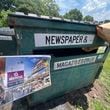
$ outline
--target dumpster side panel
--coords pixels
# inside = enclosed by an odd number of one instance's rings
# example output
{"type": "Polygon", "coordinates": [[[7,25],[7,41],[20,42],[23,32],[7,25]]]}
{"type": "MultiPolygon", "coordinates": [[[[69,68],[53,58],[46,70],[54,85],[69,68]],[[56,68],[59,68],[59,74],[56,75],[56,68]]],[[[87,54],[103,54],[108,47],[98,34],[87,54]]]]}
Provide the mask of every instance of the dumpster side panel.
{"type": "Polygon", "coordinates": [[[31,95],[29,95],[27,99],[28,99],[29,105],[33,105],[37,103],[41,103],[53,98],[60,96],[63,94],[70,92],[71,90],[75,90],[86,86],[89,85],[94,82],[94,80],[96,73],[97,72],[100,65],[100,63],[95,63],[97,64],[92,64],[84,66],[85,65],[77,67],[71,69],[71,68],[66,69],[61,71],[56,71],[51,74],[52,84],[50,87],[46,88],[43,90],[41,90],[31,95]]]}
{"type": "Polygon", "coordinates": [[[32,51],[36,49],[36,50],[39,49],[48,49],[46,50],[51,49],[56,49],[63,48],[61,49],[66,48],[71,48],[75,47],[73,48],[80,47],[96,47],[100,45],[103,45],[104,42],[100,38],[96,37],[95,38],[93,42],[93,44],[83,45],[71,45],[65,46],[67,45],[61,46],[53,46],[37,47],[35,45],[35,35],[36,33],[40,33],[44,34],[42,33],[57,34],[55,33],[62,34],[68,34],[66,35],[71,34],[91,34],[95,35],[95,33],[93,32],[87,32],[70,30],[69,31],[54,29],[56,30],[46,28],[46,29],[41,28],[37,27],[38,28],[33,29],[29,27],[27,28],[23,28],[21,31],[21,28],[17,28],[16,33],[18,33],[18,35],[20,39],[19,38],[20,44],[20,54],[30,54],[28,53],[32,54],[32,51]],[[98,40],[98,44],[97,42],[98,40]]]}

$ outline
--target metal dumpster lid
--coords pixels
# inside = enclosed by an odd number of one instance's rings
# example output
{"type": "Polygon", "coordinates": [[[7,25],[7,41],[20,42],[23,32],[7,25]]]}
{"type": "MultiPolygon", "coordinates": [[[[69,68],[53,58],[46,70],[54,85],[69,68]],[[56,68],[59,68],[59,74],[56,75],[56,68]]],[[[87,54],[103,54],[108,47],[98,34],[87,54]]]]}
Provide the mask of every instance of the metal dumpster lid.
{"type": "Polygon", "coordinates": [[[67,19],[59,17],[47,16],[34,14],[32,13],[25,14],[22,12],[16,12],[12,14],[9,14],[9,16],[13,16],[22,17],[31,18],[44,19],[49,20],[60,21],[72,23],[76,23],[87,24],[88,26],[88,24],[92,25],[96,25],[98,24],[94,22],[80,21],[69,19],[67,19]]]}

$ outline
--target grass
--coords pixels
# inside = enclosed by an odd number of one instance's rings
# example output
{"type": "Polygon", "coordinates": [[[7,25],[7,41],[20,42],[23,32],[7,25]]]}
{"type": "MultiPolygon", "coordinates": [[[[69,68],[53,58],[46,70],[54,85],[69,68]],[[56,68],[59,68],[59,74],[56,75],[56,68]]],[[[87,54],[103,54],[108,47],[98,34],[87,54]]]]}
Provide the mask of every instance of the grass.
{"type": "Polygon", "coordinates": [[[105,97],[108,103],[109,102],[110,104],[110,53],[109,53],[107,58],[104,64],[104,66],[103,70],[99,79],[100,81],[104,86],[106,90],[105,89],[105,94],[106,96],[105,97]]]}
{"type": "Polygon", "coordinates": [[[94,107],[94,110],[110,110],[110,53],[109,53],[107,58],[104,64],[104,66],[101,74],[98,80],[99,80],[99,81],[103,86],[101,87],[104,87],[104,91],[105,95],[104,99],[100,100],[96,99],[91,102],[92,107],[94,107]]]}
{"type": "Polygon", "coordinates": [[[96,100],[96,99],[91,103],[93,104],[91,104],[93,109],[96,110],[110,110],[110,108],[106,106],[99,100],[96,100]]]}

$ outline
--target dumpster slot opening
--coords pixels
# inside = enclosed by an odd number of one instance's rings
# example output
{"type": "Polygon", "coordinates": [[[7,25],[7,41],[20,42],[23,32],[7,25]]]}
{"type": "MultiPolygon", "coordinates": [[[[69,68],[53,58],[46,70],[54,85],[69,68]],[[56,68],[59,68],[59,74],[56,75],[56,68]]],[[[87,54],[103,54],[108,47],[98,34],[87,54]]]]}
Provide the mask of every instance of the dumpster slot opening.
{"type": "Polygon", "coordinates": [[[46,55],[52,55],[56,57],[60,57],[69,56],[84,55],[87,54],[92,54],[97,52],[97,49],[95,49],[89,52],[85,52],[82,48],[67,48],[63,49],[51,49],[45,50],[47,49],[43,50],[33,50],[33,54],[37,54],[46,55]]]}

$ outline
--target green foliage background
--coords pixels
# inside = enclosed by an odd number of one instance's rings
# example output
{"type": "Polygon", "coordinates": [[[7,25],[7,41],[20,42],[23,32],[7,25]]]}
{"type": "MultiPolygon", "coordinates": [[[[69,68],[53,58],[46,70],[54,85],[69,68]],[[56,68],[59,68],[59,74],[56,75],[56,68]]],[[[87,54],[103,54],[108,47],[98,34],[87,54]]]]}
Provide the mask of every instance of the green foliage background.
{"type": "MultiPolygon", "coordinates": [[[[59,10],[60,12],[58,4],[54,1],[56,0],[0,0],[0,27],[4,26],[8,26],[7,21],[7,17],[9,13],[12,13],[17,11],[22,12],[26,13],[24,14],[33,13],[39,15],[43,15],[50,16],[59,17],[75,20],[79,20],[79,21],[83,20],[83,15],[82,15],[81,11],[77,9],[73,9],[63,15],[60,15],[59,10]]],[[[94,18],[90,16],[86,16],[88,17],[84,17],[84,20],[87,21],[91,21],[91,18],[94,18]]]]}

